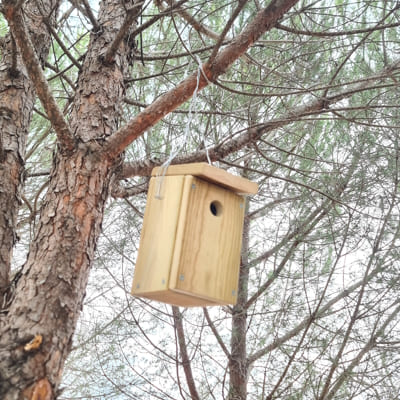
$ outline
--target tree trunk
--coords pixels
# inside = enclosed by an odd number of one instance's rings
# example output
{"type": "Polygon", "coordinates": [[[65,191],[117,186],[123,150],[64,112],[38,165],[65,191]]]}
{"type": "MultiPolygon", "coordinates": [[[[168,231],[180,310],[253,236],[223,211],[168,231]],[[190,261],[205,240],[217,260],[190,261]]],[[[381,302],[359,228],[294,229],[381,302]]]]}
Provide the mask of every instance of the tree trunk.
{"type": "MultiPolygon", "coordinates": [[[[17,239],[17,235],[15,230],[20,199],[24,178],[24,168],[26,140],[35,98],[35,94],[31,80],[28,78],[26,70],[18,55],[16,45],[10,34],[4,38],[0,68],[0,193],[0,309],[6,306],[8,299],[4,298],[10,283],[10,267],[12,255],[12,249],[17,239]]],[[[43,21],[34,1],[28,1],[24,8],[26,12],[26,25],[31,34],[32,41],[39,58],[42,63],[46,60],[50,42],[50,35],[43,21]]],[[[55,10],[48,18],[50,24],[54,23],[55,12],[58,6],[58,0],[46,0],[40,3],[47,10],[55,10]]]]}
{"type": "Polygon", "coordinates": [[[246,304],[248,296],[248,287],[249,269],[248,264],[249,236],[250,220],[247,216],[249,208],[248,199],[246,202],[246,210],[243,230],[242,241],[241,261],[239,277],[238,298],[237,304],[233,307],[232,324],[231,349],[231,355],[229,364],[230,382],[228,400],[245,400],[247,397],[248,367],[246,347],[247,321],[247,313],[246,304]]]}
{"type": "Polygon", "coordinates": [[[94,257],[95,245],[100,232],[104,206],[108,191],[108,184],[112,170],[107,162],[100,160],[94,160],[94,155],[85,150],[79,150],[71,157],[58,157],[51,177],[50,186],[46,197],[36,235],[16,290],[15,297],[10,307],[6,324],[1,327],[0,352],[0,367],[2,384],[0,393],[3,399],[15,399],[22,393],[29,399],[35,398],[33,394],[46,381],[50,398],[54,398],[50,387],[57,388],[60,382],[63,364],[70,350],[71,340],[85,293],[90,265],[94,257]]]}

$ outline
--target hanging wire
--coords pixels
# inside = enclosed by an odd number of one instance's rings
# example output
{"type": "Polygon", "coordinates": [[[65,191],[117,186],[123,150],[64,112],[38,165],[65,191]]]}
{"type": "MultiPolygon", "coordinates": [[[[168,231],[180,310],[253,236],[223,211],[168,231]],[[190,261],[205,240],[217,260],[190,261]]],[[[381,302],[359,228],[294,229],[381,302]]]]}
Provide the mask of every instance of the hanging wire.
{"type": "MultiPolygon", "coordinates": [[[[179,145],[173,148],[173,150],[168,158],[160,167],[156,175],[157,187],[155,195],[155,198],[162,199],[162,186],[164,179],[166,173],[169,166],[173,160],[179,153],[183,147],[187,142],[193,117],[196,117],[197,113],[197,110],[194,111],[194,115],[192,115],[192,111],[195,106],[197,102],[197,95],[199,87],[201,73],[210,84],[206,75],[203,70],[200,58],[196,55],[196,60],[198,64],[196,86],[189,107],[188,116],[188,120],[186,124],[183,138],[183,142],[179,145]]],[[[203,140],[205,147],[207,159],[209,164],[212,164],[209,156],[208,147],[205,142],[205,136],[203,131],[203,140]]]]}

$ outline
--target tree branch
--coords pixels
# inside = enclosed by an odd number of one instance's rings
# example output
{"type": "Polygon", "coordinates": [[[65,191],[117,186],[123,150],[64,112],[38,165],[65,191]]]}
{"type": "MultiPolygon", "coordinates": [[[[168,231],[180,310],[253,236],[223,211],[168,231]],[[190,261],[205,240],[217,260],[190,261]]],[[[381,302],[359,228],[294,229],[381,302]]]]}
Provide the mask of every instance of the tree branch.
{"type": "Polygon", "coordinates": [[[202,73],[197,84],[197,72],[193,74],[183,81],[177,86],[162,96],[135,117],[125,126],[108,138],[108,142],[104,149],[104,155],[110,158],[114,158],[120,154],[131,143],[166,115],[191,98],[196,88],[200,90],[205,87],[228,69],[236,59],[237,59],[264,33],[273,27],[276,23],[298,0],[272,0],[268,7],[259,12],[254,19],[241,34],[240,34],[224,49],[216,56],[212,64],[206,64],[202,66],[202,73]]]}
{"type": "Polygon", "coordinates": [[[229,351],[226,346],[218,332],[214,324],[209,315],[207,308],[203,307],[203,312],[207,321],[207,322],[217,341],[227,358],[230,359],[231,356],[229,351]]]}
{"type": "MultiPolygon", "coordinates": [[[[364,278],[346,288],[330,300],[313,315],[311,315],[302,320],[298,325],[286,333],[283,337],[277,338],[271,343],[254,353],[248,357],[248,363],[252,364],[260,358],[279,347],[302,331],[312,320],[316,320],[325,317],[332,306],[341,300],[347,297],[364,284],[365,280],[364,278]]],[[[369,282],[381,272],[383,272],[383,268],[379,266],[372,270],[366,278],[367,283],[369,282]]]]}
{"type": "Polygon", "coordinates": [[[35,87],[38,96],[54,128],[61,146],[65,151],[72,151],[75,146],[75,140],[64,117],[52,95],[46,79],[42,71],[41,66],[26,28],[24,20],[21,12],[15,9],[15,7],[8,1],[4,4],[5,10],[4,14],[8,22],[13,37],[17,44],[29,76],[35,87]]]}
{"type": "MultiPolygon", "coordinates": [[[[107,63],[111,63],[120,43],[126,35],[127,32],[134,19],[137,16],[138,8],[143,4],[141,3],[136,6],[132,8],[132,12],[129,12],[118,34],[111,45],[108,50],[104,57],[104,61],[107,63]]],[[[169,14],[174,10],[182,5],[189,0],[181,0],[177,3],[175,3],[169,8],[151,18],[141,25],[135,29],[130,33],[131,37],[133,38],[142,32],[163,17],[169,14]]]]}
{"type": "Polygon", "coordinates": [[[171,6],[169,8],[165,9],[160,13],[151,18],[145,22],[135,29],[132,33],[133,36],[135,36],[142,32],[163,17],[167,15],[171,14],[171,12],[177,9],[182,5],[189,1],[187,0],[180,0],[179,2],[175,3],[171,2],[171,6]]]}
{"type": "MultiPolygon", "coordinates": [[[[232,153],[239,150],[273,130],[287,125],[308,116],[331,111],[328,107],[355,94],[376,87],[371,85],[372,83],[391,76],[395,70],[400,69],[400,59],[376,73],[367,77],[357,84],[350,84],[347,89],[333,95],[329,96],[324,100],[317,97],[317,98],[301,106],[291,109],[282,117],[270,120],[251,127],[236,137],[208,149],[208,155],[211,161],[215,161],[220,160],[232,153]]],[[[146,176],[150,175],[152,169],[162,164],[165,159],[147,159],[124,164],[120,179],[124,179],[134,176],[146,176]]],[[[176,157],[171,164],[189,163],[203,161],[207,161],[207,150],[201,150],[193,153],[176,157]]]]}
{"type": "MultiPolygon", "coordinates": [[[[352,372],[354,368],[360,364],[360,362],[365,355],[376,346],[376,342],[378,338],[384,334],[385,330],[389,324],[397,315],[400,311],[400,305],[398,305],[392,313],[388,317],[377,331],[375,334],[371,335],[370,340],[366,344],[360,351],[352,361],[348,367],[344,370],[336,380],[332,388],[323,399],[331,400],[352,372]]],[[[397,304],[400,302],[398,300],[393,304],[397,304]]]]}
{"type": "MultiPolygon", "coordinates": [[[[218,34],[210,30],[210,29],[203,25],[199,22],[185,10],[179,7],[180,8],[177,7],[179,3],[175,3],[171,0],[163,0],[166,1],[171,7],[177,8],[177,13],[189,24],[198,32],[207,36],[211,38],[212,39],[217,40],[219,36],[218,34]]],[[[162,6],[160,3],[160,7],[162,6]]],[[[165,12],[167,11],[166,9],[165,12]]]]}
{"type": "Polygon", "coordinates": [[[98,32],[100,29],[98,22],[92,11],[92,10],[87,0],[81,0],[84,6],[86,13],[86,14],[90,21],[92,25],[95,32],[98,32]]]}
{"type": "Polygon", "coordinates": [[[139,1],[127,10],[127,14],[125,19],[122,25],[112,43],[111,43],[104,56],[104,62],[107,64],[111,64],[118,49],[121,43],[127,34],[127,33],[133,22],[138,15],[141,10],[142,4],[143,6],[143,1],[139,1]]]}
{"type": "Polygon", "coordinates": [[[318,400],[324,400],[331,397],[328,396],[333,376],[338,367],[346,346],[350,338],[351,333],[359,316],[359,312],[363,301],[364,295],[366,291],[368,280],[367,278],[371,269],[377,251],[378,245],[381,241],[383,237],[392,212],[393,208],[397,202],[397,198],[396,194],[397,190],[397,183],[396,181],[394,193],[392,195],[390,206],[377,235],[374,242],[372,253],[368,262],[362,284],[357,299],[355,307],[353,311],[348,325],[338,351],[333,360],[327,377],[324,385],[318,398],[318,400]]]}
{"type": "Polygon", "coordinates": [[[225,26],[221,34],[220,34],[216,44],[209,58],[208,63],[212,64],[218,52],[224,41],[227,34],[233,23],[239,14],[240,12],[246,4],[248,0],[238,0],[238,4],[225,26]]]}
{"type": "Polygon", "coordinates": [[[186,379],[187,384],[191,395],[191,400],[199,400],[200,398],[198,394],[193,376],[191,367],[191,363],[187,352],[187,348],[183,326],[182,321],[182,315],[178,307],[174,306],[172,308],[175,328],[177,333],[178,341],[182,363],[186,379]]]}
{"type": "Polygon", "coordinates": [[[299,35],[303,35],[315,37],[335,37],[342,36],[355,35],[369,32],[374,31],[378,31],[396,27],[400,26],[400,23],[394,23],[378,26],[374,25],[373,27],[368,28],[351,30],[347,31],[333,32],[321,32],[302,30],[294,28],[277,23],[275,27],[278,29],[291,33],[299,35]]]}
{"type": "MultiPolygon", "coordinates": [[[[273,254],[289,240],[294,239],[294,241],[279,265],[273,272],[272,276],[263,283],[259,288],[247,301],[246,308],[249,308],[268,288],[278,276],[297,247],[312,230],[320,220],[326,216],[329,211],[337,202],[337,200],[326,199],[304,222],[299,229],[295,229],[287,235],[287,240],[283,240],[271,249],[251,262],[253,265],[263,260],[273,254]]],[[[347,186],[357,166],[360,157],[356,154],[353,159],[351,167],[344,178],[341,182],[337,182],[335,190],[336,192],[336,199],[340,198],[347,186]]]]}
{"type": "Polygon", "coordinates": [[[46,19],[44,19],[44,21],[52,36],[57,42],[64,52],[64,53],[78,69],[80,71],[82,66],[81,65],[75,58],[68,49],[63,42],[59,37],[57,32],[56,31],[46,19]]]}

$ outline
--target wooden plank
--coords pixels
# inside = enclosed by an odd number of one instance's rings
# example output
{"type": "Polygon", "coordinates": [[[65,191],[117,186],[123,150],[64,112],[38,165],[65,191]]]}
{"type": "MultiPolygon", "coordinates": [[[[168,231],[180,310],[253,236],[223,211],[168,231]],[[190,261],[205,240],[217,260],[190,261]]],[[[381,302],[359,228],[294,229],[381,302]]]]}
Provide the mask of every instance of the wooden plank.
{"type": "Polygon", "coordinates": [[[164,290],[168,290],[169,277],[171,264],[175,243],[177,225],[182,196],[184,176],[174,176],[167,179],[163,179],[162,184],[161,199],[156,198],[158,181],[158,178],[151,178],[150,183],[141,236],[138,256],[136,264],[132,289],[132,295],[139,295],[144,293],[164,290]]]}
{"type": "Polygon", "coordinates": [[[219,303],[198,297],[193,296],[186,294],[179,293],[175,291],[169,290],[165,290],[167,291],[153,292],[142,294],[139,296],[153,300],[158,301],[169,304],[177,306],[186,307],[199,307],[212,306],[219,305],[219,303]]]}
{"type": "MultiPolygon", "coordinates": [[[[166,176],[179,175],[192,175],[227,188],[239,194],[256,194],[258,191],[258,184],[242,177],[233,175],[222,169],[210,165],[206,163],[193,163],[189,164],[184,164],[170,165],[167,169],[165,173],[166,176]]],[[[155,167],[152,172],[152,176],[156,176],[164,173],[161,167],[155,167]]]]}
{"type": "Polygon", "coordinates": [[[181,293],[186,293],[222,304],[235,304],[236,300],[239,270],[242,232],[244,212],[244,201],[242,197],[232,192],[198,178],[187,176],[184,185],[184,194],[189,189],[189,193],[184,201],[186,206],[184,222],[180,223],[177,230],[177,242],[181,243],[180,248],[175,249],[172,266],[175,273],[171,273],[170,288],[181,293]]]}
{"type": "Polygon", "coordinates": [[[176,234],[175,246],[171,264],[171,267],[169,283],[169,288],[173,290],[176,288],[176,283],[179,279],[179,269],[182,250],[182,247],[186,238],[185,237],[185,228],[188,210],[189,206],[190,194],[192,187],[195,178],[190,175],[183,176],[184,180],[182,192],[182,199],[180,209],[176,234]]]}

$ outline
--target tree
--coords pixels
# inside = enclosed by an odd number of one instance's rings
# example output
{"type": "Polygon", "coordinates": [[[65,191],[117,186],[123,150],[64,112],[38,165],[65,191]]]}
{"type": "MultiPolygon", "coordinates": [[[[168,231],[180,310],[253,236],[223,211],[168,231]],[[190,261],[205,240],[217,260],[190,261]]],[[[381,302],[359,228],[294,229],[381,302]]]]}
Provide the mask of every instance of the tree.
{"type": "MultiPolygon", "coordinates": [[[[296,0],[273,0],[264,8],[256,2],[241,1],[232,5],[226,22],[225,2],[155,2],[100,1],[97,17],[87,2],[72,2],[70,9],[63,2],[3,2],[2,12],[10,30],[2,42],[1,142],[0,289],[3,300],[0,329],[0,393],[3,398],[56,399],[92,267],[108,198],[125,198],[137,213],[128,224],[139,224],[140,210],[128,199],[145,190],[145,180],[131,187],[123,181],[145,175],[169,155],[173,141],[179,141],[185,146],[172,162],[218,161],[261,183],[260,195],[248,207],[243,244],[238,305],[213,312],[204,309],[200,331],[210,331],[221,350],[213,359],[200,339],[195,343],[184,326],[200,317],[174,308],[170,315],[180,356],[169,358],[183,368],[189,395],[177,374],[181,397],[208,398],[217,387],[228,399],[263,398],[351,398],[376,393],[395,399],[395,385],[381,380],[398,372],[398,360],[390,353],[396,343],[398,312],[396,262],[398,258],[398,123],[396,95],[399,61],[393,57],[398,43],[396,5],[367,3],[355,6],[344,2],[298,5],[296,0]],[[174,131],[194,115],[184,104],[194,95],[192,106],[211,82],[210,94],[200,98],[209,111],[198,112],[206,131],[196,128],[189,141],[174,131]],[[33,233],[25,264],[11,279],[12,251],[16,241],[18,223],[25,223],[33,233]],[[164,53],[151,55],[157,33],[164,53]],[[44,169],[32,172],[28,161],[30,157],[44,169]],[[159,88],[146,79],[162,76],[159,88]],[[40,182],[30,183],[24,193],[24,182],[39,176],[40,182]],[[228,388],[223,378],[227,364],[229,372],[228,388]],[[84,27],[70,22],[81,17],[84,27]],[[157,124],[170,113],[177,116],[157,124]],[[231,335],[226,324],[232,319],[231,335]],[[206,26],[217,26],[218,34],[206,26]],[[184,68],[192,73],[184,79],[184,68]],[[269,321],[263,329],[262,319],[269,321]]],[[[128,318],[116,319],[116,323],[137,326],[166,358],[172,349],[155,345],[138,318],[137,303],[127,303],[128,318]]],[[[150,382],[151,395],[175,396],[150,382]]],[[[135,397],[113,377],[108,376],[122,394],[135,397]]],[[[131,386],[139,386],[146,377],[142,370],[131,386]]],[[[109,205],[110,218],[120,209],[109,205]]],[[[101,356],[103,345],[96,348],[101,356]]]]}

